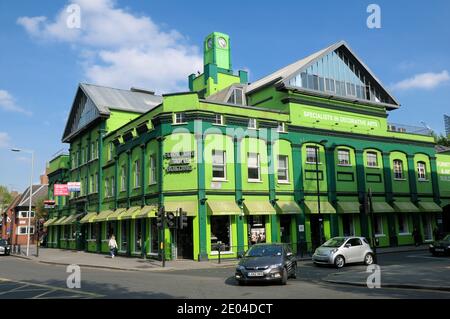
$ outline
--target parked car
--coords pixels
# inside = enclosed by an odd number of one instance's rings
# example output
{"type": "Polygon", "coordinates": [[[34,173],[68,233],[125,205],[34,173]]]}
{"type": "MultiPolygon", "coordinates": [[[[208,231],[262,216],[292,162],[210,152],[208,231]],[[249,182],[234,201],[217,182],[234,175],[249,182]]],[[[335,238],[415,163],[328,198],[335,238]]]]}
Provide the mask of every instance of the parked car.
{"type": "Polygon", "coordinates": [[[264,281],[268,282],[272,281],[281,283],[284,286],[287,282],[288,278],[296,278],[297,266],[296,258],[288,246],[280,243],[274,243],[270,244],[254,244],[246,253],[239,256],[240,260],[236,268],[235,274],[235,278],[240,285],[250,282],[259,282],[264,281]]]}
{"type": "Polygon", "coordinates": [[[363,263],[370,266],[374,261],[374,253],[370,246],[370,245],[366,238],[362,237],[336,237],[332,238],[316,249],[312,259],[315,264],[324,264],[333,265],[338,268],[342,268],[345,264],[352,263],[363,263]]]}
{"type": "Polygon", "coordinates": [[[7,255],[9,255],[11,250],[11,246],[9,245],[8,241],[4,239],[0,239],[0,254],[7,255]]]}
{"type": "Polygon", "coordinates": [[[444,255],[450,255],[450,234],[447,234],[442,240],[438,240],[429,245],[429,249],[433,256],[444,255]]]}

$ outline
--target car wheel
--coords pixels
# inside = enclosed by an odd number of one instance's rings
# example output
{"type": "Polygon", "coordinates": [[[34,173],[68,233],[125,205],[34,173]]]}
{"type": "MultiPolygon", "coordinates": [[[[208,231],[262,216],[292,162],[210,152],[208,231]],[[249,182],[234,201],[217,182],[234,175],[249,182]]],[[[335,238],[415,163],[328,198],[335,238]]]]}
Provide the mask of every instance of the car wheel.
{"type": "Polygon", "coordinates": [[[245,282],[241,280],[239,280],[238,283],[239,286],[244,286],[245,284],[245,282]]]}
{"type": "Polygon", "coordinates": [[[281,285],[285,285],[287,284],[288,274],[286,268],[283,269],[283,270],[281,282],[281,285]]]}
{"type": "Polygon", "coordinates": [[[334,264],[336,268],[340,268],[344,267],[345,263],[345,260],[343,256],[339,255],[335,258],[334,264]]]}
{"type": "Polygon", "coordinates": [[[373,264],[374,261],[373,256],[371,253],[367,253],[364,258],[364,263],[365,265],[369,265],[373,264]]]}
{"type": "Polygon", "coordinates": [[[297,277],[297,264],[295,263],[292,268],[293,268],[291,276],[291,278],[296,279],[297,277]]]}

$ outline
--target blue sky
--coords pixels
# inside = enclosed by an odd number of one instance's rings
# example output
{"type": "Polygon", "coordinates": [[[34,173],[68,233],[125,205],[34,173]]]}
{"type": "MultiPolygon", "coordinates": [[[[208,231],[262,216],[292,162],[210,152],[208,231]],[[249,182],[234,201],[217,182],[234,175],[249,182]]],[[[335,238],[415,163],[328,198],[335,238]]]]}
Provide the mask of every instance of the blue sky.
{"type": "Polygon", "coordinates": [[[346,1],[345,5],[337,1],[284,1],[281,5],[274,1],[170,1],[80,0],[52,1],[0,0],[0,184],[21,191],[28,185],[30,161],[27,154],[13,153],[7,149],[14,146],[36,150],[35,182],[53,154],[66,146],[59,142],[78,82],[91,82],[124,88],[135,86],[146,87],[161,93],[187,89],[187,75],[201,68],[201,45],[205,36],[213,31],[226,32],[231,38],[233,69],[248,69],[253,81],[301,58],[340,40],[345,40],[402,104],[400,109],[390,113],[389,121],[418,126],[422,120],[438,132],[443,132],[443,113],[450,113],[450,40],[450,1],[428,1],[346,1]],[[81,29],[69,30],[61,26],[61,13],[72,1],[81,4],[81,29]],[[381,9],[381,29],[369,29],[365,23],[369,14],[365,10],[370,3],[377,3],[381,9]]]}

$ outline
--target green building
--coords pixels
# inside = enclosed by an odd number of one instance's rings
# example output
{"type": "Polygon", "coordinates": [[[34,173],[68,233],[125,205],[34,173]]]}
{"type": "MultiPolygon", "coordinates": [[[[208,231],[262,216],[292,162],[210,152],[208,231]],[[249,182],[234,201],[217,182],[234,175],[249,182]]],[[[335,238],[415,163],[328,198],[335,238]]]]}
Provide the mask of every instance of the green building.
{"type": "Polygon", "coordinates": [[[120,255],[160,257],[161,240],[165,238],[164,252],[168,259],[186,258],[200,260],[218,258],[219,246],[223,258],[232,257],[257,242],[287,242],[299,253],[311,252],[321,240],[340,235],[375,236],[380,247],[413,244],[412,231],[419,228],[424,241],[432,241],[435,228],[450,230],[450,152],[436,153],[433,137],[412,127],[387,123],[388,114],[400,107],[399,103],[345,42],[339,42],[285,67],[253,83],[249,83],[246,71],[234,72],[231,66],[230,39],[226,34],[214,32],[204,40],[204,70],[202,74],[188,76],[189,91],[158,96],[149,91],[138,89],[122,90],[86,84],[79,84],[62,140],[70,145],[69,154],[56,157],[49,164],[49,195],[58,205],[50,211],[47,223],[50,247],[85,250],[90,252],[107,253],[109,235],[116,235],[120,255]],[[180,208],[188,214],[187,228],[158,228],[156,213],[161,206],[173,212],[180,208]],[[65,197],[53,195],[54,184],[81,182],[81,190],[65,197]],[[361,207],[370,189],[373,215],[367,215],[361,207]]]}

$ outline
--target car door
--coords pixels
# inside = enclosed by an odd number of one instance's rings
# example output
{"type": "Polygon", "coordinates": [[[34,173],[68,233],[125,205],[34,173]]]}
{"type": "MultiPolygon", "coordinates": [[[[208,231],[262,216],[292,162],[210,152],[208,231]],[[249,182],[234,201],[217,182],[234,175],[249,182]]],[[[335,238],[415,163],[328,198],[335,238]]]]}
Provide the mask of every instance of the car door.
{"type": "Polygon", "coordinates": [[[359,238],[350,238],[346,243],[344,246],[344,256],[346,260],[346,262],[350,263],[357,262],[358,260],[358,256],[360,255],[360,251],[362,246],[362,244],[359,238]]]}

